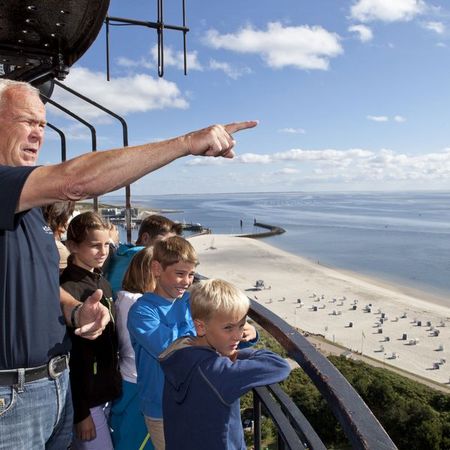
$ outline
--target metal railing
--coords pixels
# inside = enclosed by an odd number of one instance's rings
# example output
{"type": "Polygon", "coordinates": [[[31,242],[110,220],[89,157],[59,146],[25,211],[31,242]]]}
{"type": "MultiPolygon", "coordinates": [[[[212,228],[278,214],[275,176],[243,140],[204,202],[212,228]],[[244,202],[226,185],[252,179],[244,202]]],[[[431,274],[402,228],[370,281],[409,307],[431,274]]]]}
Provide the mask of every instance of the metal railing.
{"type": "MultiPolygon", "coordinates": [[[[251,300],[250,317],[281,344],[291,358],[296,361],[316,386],[340,424],[349,442],[354,449],[361,449],[392,450],[397,448],[379,422],[359,395],[344,377],[331,363],[327,358],[320,353],[300,334],[291,326],[275,314],[257,302],[251,300]]],[[[253,399],[254,405],[253,416],[254,424],[253,428],[254,450],[261,450],[261,432],[262,404],[266,415],[270,416],[277,429],[278,450],[291,449],[303,449],[322,450],[326,448],[324,444],[314,429],[289,396],[277,384],[259,388],[253,390],[253,399]]]]}

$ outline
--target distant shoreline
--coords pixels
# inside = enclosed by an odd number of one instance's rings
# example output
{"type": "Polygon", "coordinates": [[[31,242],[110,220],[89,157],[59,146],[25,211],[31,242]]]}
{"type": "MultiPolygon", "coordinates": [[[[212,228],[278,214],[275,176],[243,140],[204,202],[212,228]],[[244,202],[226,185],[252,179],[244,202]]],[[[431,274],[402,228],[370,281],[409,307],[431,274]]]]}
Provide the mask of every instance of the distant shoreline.
{"type": "MultiPolygon", "coordinates": [[[[399,291],[406,295],[410,295],[416,297],[426,297],[428,302],[438,305],[450,307],[450,294],[447,295],[445,292],[431,292],[427,291],[426,287],[411,287],[406,285],[407,281],[397,280],[390,280],[376,274],[370,275],[337,266],[322,263],[311,257],[300,254],[298,256],[310,262],[333,270],[337,270],[350,276],[355,276],[359,278],[383,288],[392,289],[399,291]]],[[[137,208],[139,213],[146,212],[150,214],[162,214],[182,213],[184,210],[172,209],[161,209],[151,208],[138,202],[133,204],[133,208],[137,208]]],[[[262,238],[271,236],[275,234],[279,234],[279,232],[272,233],[252,233],[242,234],[236,233],[230,234],[237,236],[255,238],[262,238]]],[[[125,209],[124,204],[106,203],[101,202],[98,207],[105,208],[112,208],[125,209]]],[[[80,205],[83,209],[92,209],[93,203],[90,201],[77,202],[77,206],[80,205]]],[[[271,225],[261,224],[262,226],[271,227],[271,225]]],[[[280,227],[273,228],[278,229],[285,231],[280,227]]],[[[211,230],[213,235],[215,233],[214,229],[211,230]]],[[[298,254],[289,252],[293,255],[298,254]]],[[[206,223],[201,225],[207,226],[206,223]]],[[[273,246],[278,249],[280,247],[273,246]]]]}

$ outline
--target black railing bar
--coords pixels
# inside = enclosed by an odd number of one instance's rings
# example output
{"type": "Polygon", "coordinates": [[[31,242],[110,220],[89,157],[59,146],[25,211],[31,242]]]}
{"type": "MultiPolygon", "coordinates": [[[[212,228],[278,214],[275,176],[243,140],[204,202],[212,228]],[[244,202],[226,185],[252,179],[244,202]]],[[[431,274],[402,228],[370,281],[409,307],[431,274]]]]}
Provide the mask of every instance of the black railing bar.
{"type": "Polygon", "coordinates": [[[87,102],[108,114],[120,121],[122,126],[123,134],[123,145],[124,147],[128,146],[128,128],[125,119],[116,113],[115,113],[97,102],[86,96],[78,92],[62,83],[57,80],[54,80],[55,85],[56,85],[87,102]]]}
{"type": "MultiPolygon", "coordinates": [[[[48,102],[65,113],[83,124],[88,127],[91,133],[92,150],[94,153],[97,149],[96,131],[94,126],[73,112],[59,104],[45,95],[41,93],[40,95],[48,102]]],[[[98,212],[98,197],[93,198],[93,203],[94,211],[98,212]]]]}
{"type": "MultiPolygon", "coordinates": [[[[120,22],[132,25],[137,25],[146,27],[154,29],[162,28],[167,29],[178,31],[188,32],[190,31],[189,27],[165,24],[161,24],[157,22],[147,21],[141,21],[133,19],[129,19],[116,17],[107,16],[105,20],[110,22],[112,21],[116,22],[120,22]]],[[[110,24],[113,25],[115,24],[110,24]]]]}
{"type": "Polygon", "coordinates": [[[297,433],[300,433],[302,439],[307,442],[309,448],[313,450],[327,450],[321,439],[307,419],[290,397],[282,389],[279,384],[273,384],[268,386],[269,389],[280,404],[281,407],[285,414],[289,416],[292,424],[297,433]]]}
{"type": "MultiPolygon", "coordinates": [[[[124,118],[86,96],[80,93],[58,81],[54,79],[54,83],[58,86],[76,96],[87,102],[115,118],[120,122],[122,126],[123,142],[123,146],[126,147],[128,146],[128,127],[126,122],[124,118]]],[[[129,184],[125,188],[125,215],[127,235],[127,242],[131,243],[132,234],[131,227],[131,189],[129,184]]]]}
{"type": "Polygon", "coordinates": [[[253,428],[254,450],[261,450],[261,440],[262,436],[261,429],[261,401],[257,395],[253,394],[253,417],[254,421],[253,428]]]}
{"type": "MultiPolygon", "coordinates": [[[[270,334],[288,351],[292,350],[291,355],[314,383],[336,417],[340,423],[347,437],[352,443],[354,449],[368,449],[393,450],[397,448],[374,415],[354,389],[336,368],[303,337],[297,331],[268,309],[251,299],[251,307],[248,315],[270,334]],[[317,361],[325,365],[327,373],[321,378],[321,369],[317,367],[317,361]],[[331,396],[331,392],[339,392],[342,388],[345,395],[342,400],[335,394],[331,396]],[[358,411],[352,413],[346,404],[356,406],[358,411]],[[357,428],[362,425],[362,432],[357,428]],[[337,385],[339,380],[342,386],[337,385]],[[314,365],[314,370],[309,369],[314,365]],[[310,360],[316,363],[313,365],[310,360]],[[359,418],[354,419],[354,415],[359,418]]],[[[200,274],[196,274],[197,280],[204,280],[208,278],[200,274]]]]}
{"type": "Polygon", "coordinates": [[[97,149],[96,142],[96,131],[94,126],[73,112],[64,107],[48,97],[41,93],[40,95],[46,99],[46,101],[54,106],[83,124],[88,127],[91,132],[91,136],[92,150],[94,153],[97,149]]]}
{"type": "Polygon", "coordinates": [[[275,314],[257,302],[251,300],[251,309],[248,315],[269,332],[288,352],[291,357],[296,360],[313,382],[327,401],[331,410],[341,424],[344,432],[355,449],[375,449],[380,450],[397,448],[372,412],[353,388],[337,369],[302,336],[275,314]]]}
{"type": "Polygon", "coordinates": [[[61,142],[61,159],[62,161],[66,161],[67,157],[66,144],[66,140],[64,132],[55,126],[48,122],[47,121],[47,126],[52,129],[59,134],[61,142]]]}
{"type": "Polygon", "coordinates": [[[160,26],[157,29],[157,37],[158,59],[158,76],[163,78],[164,72],[164,36],[163,29],[164,31],[163,14],[163,0],[157,0],[157,22],[160,26]]]}
{"type": "MultiPolygon", "coordinates": [[[[184,74],[186,77],[187,73],[187,41],[186,37],[187,35],[187,31],[183,31],[183,43],[184,63],[184,74]]],[[[186,15],[185,0],[182,0],[182,14],[183,28],[186,28],[186,15]]]]}
{"type": "MultiPolygon", "coordinates": [[[[27,76],[27,82],[29,82],[31,84],[46,77],[53,77],[54,75],[54,65],[51,69],[44,71],[46,72],[37,73],[33,75],[29,78],[27,76]]],[[[35,68],[37,69],[40,67],[38,66],[35,68]]]]}
{"type": "Polygon", "coordinates": [[[265,387],[258,387],[253,389],[255,395],[259,397],[266,411],[275,423],[276,423],[278,432],[282,440],[288,447],[291,450],[305,449],[306,447],[299,437],[279,405],[271,396],[267,388],[265,387]]]}
{"type": "Polygon", "coordinates": [[[109,42],[110,44],[109,35],[110,32],[109,27],[109,21],[105,19],[105,27],[106,47],[106,75],[107,81],[110,81],[110,47],[109,42]]]}

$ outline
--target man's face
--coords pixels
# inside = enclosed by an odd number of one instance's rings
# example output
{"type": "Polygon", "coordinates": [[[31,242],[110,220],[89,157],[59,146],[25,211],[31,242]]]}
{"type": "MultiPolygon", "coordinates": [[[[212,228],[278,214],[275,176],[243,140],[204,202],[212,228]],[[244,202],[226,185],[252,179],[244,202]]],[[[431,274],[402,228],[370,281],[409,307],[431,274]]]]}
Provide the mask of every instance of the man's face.
{"type": "Polygon", "coordinates": [[[38,95],[33,93],[22,87],[11,87],[4,94],[4,101],[0,107],[0,164],[12,166],[31,166],[35,165],[38,157],[39,151],[43,143],[46,120],[45,108],[38,95]]]}

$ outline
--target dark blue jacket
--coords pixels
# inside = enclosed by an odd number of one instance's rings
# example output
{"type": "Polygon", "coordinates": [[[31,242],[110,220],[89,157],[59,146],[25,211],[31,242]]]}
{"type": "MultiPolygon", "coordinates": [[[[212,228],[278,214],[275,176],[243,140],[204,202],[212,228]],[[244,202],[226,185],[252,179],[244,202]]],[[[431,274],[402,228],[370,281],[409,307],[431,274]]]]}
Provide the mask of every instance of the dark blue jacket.
{"type": "Polygon", "coordinates": [[[190,338],[181,338],[173,343],[160,357],[161,366],[165,375],[165,383],[163,397],[163,413],[166,450],[246,450],[240,415],[240,397],[255,387],[279,382],[286,378],[291,370],[288,363],[281,357],[269,351],[247,349],[238,351],[238,358],[234,363],[227,357],[222,356],[210,347],[194,346],[189,345],[190,338]]]}

